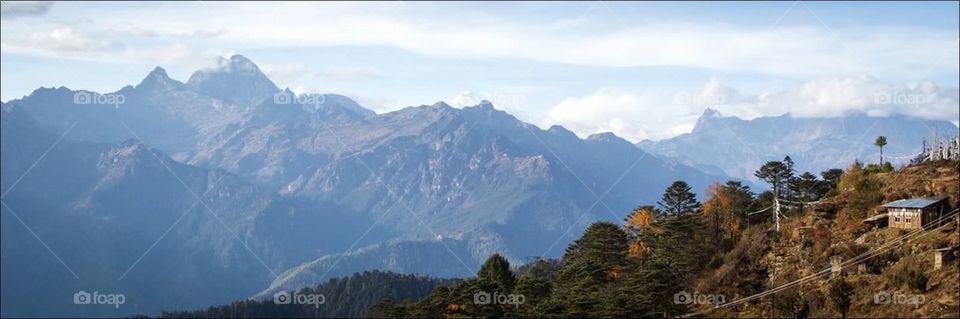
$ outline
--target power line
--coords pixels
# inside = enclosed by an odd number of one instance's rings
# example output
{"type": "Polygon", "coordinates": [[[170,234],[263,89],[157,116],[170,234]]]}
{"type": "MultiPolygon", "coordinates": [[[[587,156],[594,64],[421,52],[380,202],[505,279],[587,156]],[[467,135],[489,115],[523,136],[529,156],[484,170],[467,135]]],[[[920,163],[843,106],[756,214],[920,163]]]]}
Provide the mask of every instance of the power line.
{"type": "MultiPolygon", "coordinates": [[[[743,303],[749,301],[753,300],[785,290],[797,285],[817,278],[818,277],[831,272],[831,268],[827,268],[811,275],[763,292],[747,297],[736,300],[726,304],[718,305],[714,308],[694,313],[688,314],[682,317],[689,317],[695,315],[704,313],[717,308],[725,307],[743,303]]],[[[841,268],[850,264],[864,261],[885,252],[895,246],[889,246],[880,248],[872,252],[864,253],[859,256],[852,258],[845,262],[840,264],[841,268]]],[[[923,230],[921,229],[900,237],[887,243],[888,244],[903,240],[900,244],[904,244],[915,238],[905,239],[906,237],[920,233],[923,230]]]]}
{"type": "Polygon", "coordinates": [[[767,206],[767,207],[760,210],[745,214],[748,215],[752,215],[763,212],[773,207],[772,204],[771,206],[767,206]]]}
{"type": "Polygon", "coordinates": [[[802,201],[795,201],[781,198],[778,200],[794,204],[801,204],[805,205],[810,204],[815,204],[823,201],[823,199],[822,199],[815,201],[806,202],[802,201]]]}
{"type": "MultiPolygon", "coordinates": [[[[867,260],[885,252],[897,246],[905,244],[914,239],[922,236],[914,236],[924,231],[924,228],[933,224],[940,222],[946,218],[951,218],[960,208],[958,208],[919,229],[889,241],[873,251],[864,253],[848,260],[840,264],[841,268],[848,265],[861,262],[867,260]]],[[[756,299],[788,289],[794,286],[816,278],[832,271],[828,268],[816,273],[808,276],[780,286],[748,297],[743,298],[696,313],[686,315],[686,317],[706,312],[713,309],[734,305],[756,299]]],[[[926,234],[933,233],[928,231],[926,234]]]]}
{"type": "MultiPolygon", "coordinates": [[[[952,218],[960,209],[957,208],[946,214],[914,231],[896,238],[885,243],[875,250],[867,252],[847,260],[839,265],[840,268],[865,261],[886,252],[895,247],[906,244],[915,239],[931,233],[936,229],[943,227],[945,224],[929,230],[925,228],[934,224],[939,223],[946,219],[952,218]]],[[[715,309],[731,306],[760,298],[791,288],[796,285],[815,279],[818,277],[831,272],[831,268],[827,268],[818,272],[805,277],[769,290],[723,304],[701,311],[688,314],[680,317],[690,317],[696,315],[705,313],[715,309]]]]}

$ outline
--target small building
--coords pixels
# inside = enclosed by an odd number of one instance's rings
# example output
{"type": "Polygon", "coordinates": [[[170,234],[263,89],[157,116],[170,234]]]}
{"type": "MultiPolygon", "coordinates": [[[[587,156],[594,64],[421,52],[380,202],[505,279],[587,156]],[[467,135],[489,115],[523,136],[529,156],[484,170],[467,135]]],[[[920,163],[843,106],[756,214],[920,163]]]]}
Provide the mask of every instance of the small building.
{"type": "Polygon", "coordinates": [[[960,251],[960,246],[956,246],[954,247],[949,247],[937,249],[933,250],[934,260],[934,269],[940,269],[945,264],[952,262],[956,257],[957,252],[960,251]]]}
{"type": "Polygon", "coordinates": [[[881,213],[868,218],[864,219],[863,223],[869,226],[874,229],[884,228],[888,226],[890,220],[889,213],[881,213]]]}
{"type": "Polygon", "coordinates": [[[840,276],[843,269],[842,266],[842,257],[837,255],[833,256],[832,255],[830,259],[831,267],[831,277],[836,277],[840,276]]]}
{"type": "Polygon", "coordinates": [[[887,210],[888,216],[888,224],[890,228],[913,229],[919,229],[939,226],[939,223],[935,224],[949,209],[947,201],[947,197],[930,197],[926,198],[918,198],[895,200],[881,206],[887,210]]]}

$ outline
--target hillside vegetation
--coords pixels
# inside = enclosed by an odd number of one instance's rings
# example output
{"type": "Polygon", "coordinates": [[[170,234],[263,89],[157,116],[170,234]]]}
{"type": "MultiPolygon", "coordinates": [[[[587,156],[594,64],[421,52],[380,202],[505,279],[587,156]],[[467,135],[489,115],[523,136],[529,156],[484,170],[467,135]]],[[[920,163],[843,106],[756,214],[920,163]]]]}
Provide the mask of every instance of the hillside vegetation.
{"type": "Polygon", "coordinates": [[[746,235],[724,258],[724,264],[716,270],[705,271],[693,285],[700,291],[716,291],[728,295],[748,296],[811,275],[830,266],[830,258],[834,256],[847,260],[869,251],[884,251],[873,257],[843,268],[843,276],[824,275],[773,295],[746,303],[739,307],[722,308],[706,314],[712,317],[839,317],[844,315],[831,298],[831,289],[846,285],[849,304],[846,317],[889,318],[898,317],[909,318],[922,317],[959,318],[960,283],[956,261],[938,270],[933,269],[932,249],[958,245],[956,219],[940,228],[917,233],[906,242],[896,240],[913,231],[889,228],[873,229],[862,222],[863,218],[878,212],[879,205],[892,200],[915,197],[948,196],[951,207],[956,208],[958,201],[958,161],[919,164],[892,172],[870,174],[854,166],[846,170],[837,193],[811,208],[809,212],[787,220],[779,234],[758,231],[746,235]],[[895,296],[908,303],[887,302],[884,296],[895,296]]]}
{"type": "Polygon", "coordinates": [[[451,287],[438,287],[431,295],[419,301],[399,304],[384,302],[371,309],[370,316],[381,317],[466,316],[653,317],[690,315],[696,317],[958,317],[958,271],[956,262],[934,271],[932,249],[960,245],[955,217],[941,227],[923,231],[868,227],[862,220],[875,214],[883,202],[909,197],[948,196],[950,207],[957,207],[958,162],[926,163],[893,171],[857,163],[843,171],[823,172],[824,179],[810,178],[813,174],[792,175],[790,158],[769,164],[757,172],[773,180],[782,198],[807,203],[786,209],[778,232],[768,211],[751,215],[743,213],[763,208],[774,196],[768,191],[755,196],[747,188],[732,182],[712,187],[705,202],[699,204],[681,181],[668,188],[656,206],[640,206],[620,225],[597,223],[588,228],[581,238],[569,246],[561,260],[541,261],[511,271],[503,257],[493,255],[475,277],[460,281],[451,287]],[[840,273],[831,272],[831,259],[842,264],[840,273]]]}
{"type": "Polygon", "coordinates": [[[197,311],[167,311],[162,313],[160,317],[181,318],[300,318],[331,317],[361,317],[365,315],[368,308],[385,299],[402,301],[423,298],[436,286],[447,284],[448,280],[430,278],[422,276],[376,271],[357,273],[348,277],[331,279],[314,287],[305,288],[294,293],[299,295],[317,296],[311,303],[303,304],[288,300],[290,304],[278,304],[275,298],[264,300],[243,300],[227,305],[212,307],[197,311]]]}
{"type": "Polygon", "coordinates": [[[365,274],[300,291],[304,294],[322,292],[336,303],[316,306],[278,305],[271,301],[246,301],[198,312],[168,312],[165,316],[297,317],[358,315],[357,305],[370,305],[365,314],[370,317],[783,317],[957,318],[960,314],[957,261],[934,270],[932,249],[960,245],[960,228],[955,214],[944,222],[919,231],[870,226],[863,220],[876,214],[883,203],[901,198],[947,196],[950,207],[958,207],[960,161],[924,163],[896,170],[883,166],[854,164],[844,170],[834,169],[822,172],[819,177],[810,173],[795,174],[790,157],[769,163],[758,169],[756,175],[771,184],[772,190],[757,194],[738,182],[711,185],[706,199],[700,203],[687,184],[679,180],[666,189],[657,203],[640,206],[628,214],[622,224],[599,222],[588,227],[581,238],[569,245],[561,259],[542,259],[520,266],[511,266],[503,256],[491,255],[474,277],[449,281],[413,280],[420,293],[369,288],[398,282],[391,276],[365,274]],[[783,209],[778,232],[771,208],[774,197],[779,198],[783,209]],[[839,272],[832,271],[832,262],[840,264],[839,272]],[[322,309],[349,305],[347,310],[322,309]],[[364,281],[363,285],[342,285],[364,281]]]}

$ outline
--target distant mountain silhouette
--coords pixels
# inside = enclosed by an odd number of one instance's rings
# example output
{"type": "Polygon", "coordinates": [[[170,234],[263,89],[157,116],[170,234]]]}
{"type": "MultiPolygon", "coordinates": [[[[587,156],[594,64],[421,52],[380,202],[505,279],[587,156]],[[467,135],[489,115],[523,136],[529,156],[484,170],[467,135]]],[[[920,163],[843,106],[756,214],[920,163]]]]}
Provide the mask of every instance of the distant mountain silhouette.
{"type": "Polygon", "coordinates": [[[908,163],[920,150],[924,139],[930,140],[935,134],[957,135],[957,127],[948,121],[923,120],[895,114],[885,117],[873,117],[860,113],[852,113],[836,118],[797,118],[788,114],[772,117],[762,117],[750,120],[724,116],[715,110],[707,108],[698,120],[692,132],[668,139],[657,141],[643,141],[637,144],[641,149],[695,166],[712,173],[753,180],[753,172],[766,161],[780,160],[789,155],[796,163],[796,170],[817,173],[830,168],[845,168],[855,160],[865,163],[878,163],[880,151],[873,144],[875,137],[882,135],[887,137],[888,144],[884,149],[884,160],[897,165],[908,163]]]}
{"type": "Polygon", "coordinates": [[[272,284],[315,284],[327,277],[374,269],[448,276],[469,275],[489,253],[499,252],[516,260],[524,256],[557,255],[592,221],[621,219],[636,205],[653,202],[672,180],[684,179],[699,190],[722,177],[652,155],[609,133],[581,139],[560,126],[544,130],[519,120],[488,103],[457,109],[440,102],[377,115],[343,95],[298,95],[275,86],[251,61],[239,55],[221,61],[220,67],[195,72],[185,84],[170,78],[162,68],[153,69],[140,84],[109,93],[42,87],[26,97],[3,104],[3,182],[4,200],[82,275],[80,283],[60,266],[10,214],[3,213],[4,278],[32,278],[46,273],[50,280],[39,286],[17,279],[3,281],[3,291],[53,289],[66,295],[82,289],[123,289],[137,305],[122,309],[72,308],[55,301],[10,299],[24,294],[4,294],[5,315],[59,315],[91,310],[91,315],[118,315],[201,306],[254,295],[272,284]],[[12,184],[67,128],[73,128],[14,188],[12,184]],[[272,277],[290,269],[311,270],[308,280],[286,281],[272,277]],[[118,279],[169,227],[169,232],[125,278],[118,279]],[[340,256],[348,256],[328,273],[304,265],[321,265],[340,256]],[[202,193],[217,219],[200,203],[176,223],[202,193]],[[114,97],[113,104],[98,103],[97,96],[114,97]]]}

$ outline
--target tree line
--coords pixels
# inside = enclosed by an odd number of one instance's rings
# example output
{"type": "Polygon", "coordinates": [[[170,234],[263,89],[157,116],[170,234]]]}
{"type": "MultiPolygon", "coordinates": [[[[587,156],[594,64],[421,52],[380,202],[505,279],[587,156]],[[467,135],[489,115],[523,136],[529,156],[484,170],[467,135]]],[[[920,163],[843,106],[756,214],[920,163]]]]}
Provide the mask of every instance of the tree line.
{"type": "Polygon", "coordinates": [[[815,201],[835,190],[843,171],[837,168],[825,171],[818,176],[808,172],[796,174],[793,161],[787,156],[783,161],[770,161],[759,168],[755,175],[771,185],[771,190],[757,194],[739,180],[709,185],[705,202],[700,201],[685,181],[675,181],[665,189],[659,201],[654,204],[641,205],[629,213],[621,224],[598,222],[589,226],[580,238],[569,245],[559,260],[539,260],[514,270],[503,256],[493,255],[483,265],[474,277],[456,281],[452,286],[439,286],[423,300],[403,302],[384,301],[370,309],[370,317],[531,317],[657,317],[681,315],[689,311],[689,303],[675,301],[676,294],[689,288],[704,270],[719,267],[725,255],[750,227],[764,227],[769,225],[769,213],[750,215],[749,213],[769,206],[775,196],[796,201],[815,201]],[[506,296],[499,300],[476,298],[488,296],[506,296]]]}
{"type": "MultiPolygon", "coordinates": [[[[641,205],[627,213],[622,223],[597,222],[587,227],[582,236],[570,244],[560,259],[542,259],[520,266],[513,266],[505,257],[495,254],[486,260],[473,278],[446,280],[379,272],[365,272],[344,278],[332,279],[316,287],[305,288],[301,293],[324,293],[329,299],[320,307],[276,304],[273,300],[247,300],[199,311],[181,311],[163,312],[163,317],[354,317],[366,315],[372,317],[607,317],[658,317],[683,315],[691,310],[692,304],[675,301],[678,293],[692,290],[696,281],[705,271],[717,269],[743,252],[734,251],[738,243],[768,236],[772,215],[769,209],[775,198],[797,202],[811,202],[836,193],[845,186],[862,188],[870,179],[861,164],[855,163],[846,173],[840,169],[825,170],[818,175],[809,172],[797,173],[791,158],[787,157],[780,161],[770,161],[761,166],[754,175],[771,186],[770,190],[755,192],[741,181],[729,181],[710,185],[705,192],[706,198],[702,203],[686,182],[676,181],[669,185],[655,203],[641,205]]],[[[751,278],[740,278],[736,290],[754,294],[765,287],[763,271],[752,271],[751,278]]],[[[786,216],[796,214],[802,207],[784,209],[786,216]]],[[[839,301],[843,301],[843,293],[835,292],[839,301]]]]}

